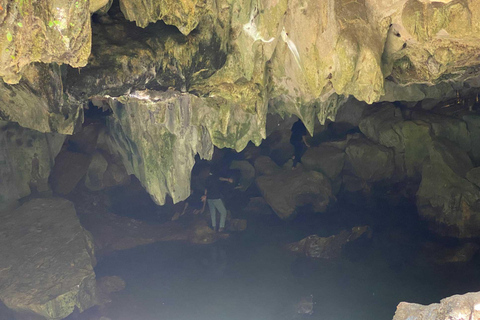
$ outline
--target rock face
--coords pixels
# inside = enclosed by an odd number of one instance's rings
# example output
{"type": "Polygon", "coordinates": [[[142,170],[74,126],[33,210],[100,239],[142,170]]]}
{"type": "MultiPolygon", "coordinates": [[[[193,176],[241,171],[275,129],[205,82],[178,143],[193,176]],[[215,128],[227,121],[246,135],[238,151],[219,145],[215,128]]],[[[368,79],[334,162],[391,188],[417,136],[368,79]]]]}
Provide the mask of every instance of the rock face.
{"type": "Polygon", "coordinates": [[[72,134],[76,126],[83,121],[83,109],[81,104],[71,105],[64,97],[61,69],[58,65],[37,64],[39,63],[26,66],[21,80],[18,84],[10,85],[0,81],[0,120],[16,122],[23,127],[43,132],[55,132],[63,134],[72,134]]]}
{"type": "Polygon", "coordinates": [[[401,302],[397,307],[393,320],[425,320],[448,319],[476,319],[480,317],[480,293],[469,293],[462,295],[455,295],[451,297],[443,299],[439,303],[435,303],[427,306],[413,303],[401,302]]]}
{"type": "Polygon", "coordinates": [[[0,75],[6,83],[18,83],[21,77],[21,73],[30,63],[38,61],[48,63],[69,64],[74,67],[83,67],[87,62],[91,45],[91,32],[89,2],[69,0],[65,1],[24,1],[4,3],[0,12],[0,21],[2,22],[0,47],[2,48],[0,75]]]}
{"type": "Polygon", "coordinates": [[[77,217],[72,203],[62,199],[35,199],[10,212],[1,212],[2,222],[0,229],[0,253],[2,257],[0,261],[0,299],[9,308],[19,313],[30,313],[51,320],[56,320],[64,318],[74,311],[75,307],[82,311],[94,305],[95,301],[95,275],[93,268],[95,261],[93,250],[93,241],[90,234],[82,228],[77,217]]]}
{"type": "Polygon", "coordinates": [[[346,158],[346,170],[351,171],[356,176],[364,180],[364,181],[373,182],[388,179],[392,177],[394,170],[394,156],[393,151],[383,146],[376,145],[367,140],[357,139],[352,139],[349,142],[345,150],[346,158]]]}
{"type": "Polygon", "coordinates": [[[429,148],[429,161],[425,162],[422,172],[422,180],[417,195],[417,204],[420,214],[429,221],[433,222],[432,228],[443,234],[458,237],[475,237],[480,229],[480,210],[477,203],[480,199],[480,190],[477,186],[466,179],[466,175],[472,167],[469,157],[459,148],[453,145],[434,142],[429,148]]]}
{"type": "MultiPolygon", "coordinates": [[[[316,212],[324,212],[331,200],[334,199],[328,178],[319,172],[313,171],[305,171],[301,169],[293,170],[289,168],[283,170],[277,167],[272,173],[263,175],[256,178],[256,183],[264,198],[280,218],[285,219],[289,218],[294,212],[297,206],[311,204],[316,212]]],[[[260,157],[256,162],[256,168],[259,161],[260,157]]]]}
{"type": "Polygon", "coordinates": [[[47,181],[54,163],[54,160],[60,149],[65,139],[65,136],[53,133],[43,133],[36,131],[23,128],[16,124],[0,121],[0,210],[8,206],[20,198],[27,196],[33,191],[44,192],[49,190],[47,181]]]}

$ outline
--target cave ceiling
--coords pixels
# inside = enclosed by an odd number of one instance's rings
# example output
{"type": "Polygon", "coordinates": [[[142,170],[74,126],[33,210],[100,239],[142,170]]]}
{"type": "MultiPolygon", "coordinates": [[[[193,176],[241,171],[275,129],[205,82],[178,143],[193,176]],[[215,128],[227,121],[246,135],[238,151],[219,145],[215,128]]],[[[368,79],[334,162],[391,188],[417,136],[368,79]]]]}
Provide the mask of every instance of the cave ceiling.
{"type": "Polygon", "coordinates": [[[14,0],[0,0],[0,110],[0,120],[16,122],[26,129],[71,135],[82,126],[84,108],[90,103],[113,111],[107,124],[111,134],[107,141],[112,152],[120,154],[128,171],[138,177],[157,203],[163,204],[167,193],[177,202],[189,195],[189,175],[196,154],[209,160],[215,146],[240,151],[251,141],[258,146],[266,137],[265,123],[268,113],[299,116],[312,133],[316,121],[334,120],[338,109],[350,96],[369,104],[381,101],[444,101],[457,96],[476,96],[480,71],[480,3],[475,0],[430,1],[426,0],[241,0],[237,1],[189,0],[14,0]]]}

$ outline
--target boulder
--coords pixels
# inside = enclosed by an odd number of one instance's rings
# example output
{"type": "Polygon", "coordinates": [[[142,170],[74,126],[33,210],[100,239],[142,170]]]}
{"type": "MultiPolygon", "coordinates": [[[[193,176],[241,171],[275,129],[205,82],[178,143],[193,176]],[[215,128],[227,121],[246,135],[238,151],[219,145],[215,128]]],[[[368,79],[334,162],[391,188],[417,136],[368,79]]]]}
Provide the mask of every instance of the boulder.
{"type": "Polygon", "coordinates": [[[49,181],[53,191],[58,194],[62,195],[66,195],[73,191],[74,189],[87,172],[92,158],[92,156],[87,154],[69,151],[64,149],[55,159],[55,164],[49,177],[49,181]]]}
{"type": "Polygon", "coordinates": [[[393,149],[395,158],[395,175],[399,177],[419,178],[423,162],[428,155],[428,151],[424,146],[432,143],[431,128],[429,124],[423,121],[404,121],[401,110],[390,104],[385,104],[381,107],[379,107],[361,121],[359,127],[363,134],[372,141],[383,146],[393,149]]]}
{"type": "Polygon", "coordinates": [[[466,177],[467,179],[478,187],[480,187],[480,167],[477,167],[470,170],[466,173],[466,177]]]}
{"type": "Polygon", "coordinates": [[[80,153],[89,154],[93,154],[96,150],[98,145],[99,137],[104,135],[103,126],[98,123],[92,123],[80,128],[72,135],[68,137],[67,143],[69,151],[80,153]]]}
{"type": "Polygon", "coordinates": [[[29,201],[14,211],[1,213],[2,223],[0,229],[0,300],[9,308],[19,313],[32,313],[44,319],[55,320],[65,318],[76,308],[82,311],[94,305],[96,288],[94,268],[95,262],[92,236],[80,225],[72,202],[62,199],[49,199],[43,198],[29,201]]]}
{"type": "Polygon", "coordinates": [[[287,249],[292,252],[309,258],[332,259],[338,258],[341,255],[343,246],[347,243],[355,240],[364,234],[370,238],[371,236],[371,229],[367,226],[358,226],[352,228],[351,231],[342,230],[339,234],[328,237],[320,237],[317,235],[311,235],[297,242],[291,243],[287,245],[287,249]]]}
{"type": "Polygon", "coordinates": [[[397,307],[393,320],[426,320],[449,319],[476,319],[480,318],[480,292],[474,293],[467,293],[463,295],[456,295],[443,299],[438,303],[431,304],[427,306],[413,303],[401,302],[397,307]]]}
{"type": "Polygon", "coordinates": [[[423,165],[421,182],[417,194],[417,206],[420,216],[430,222],[430,227],[435,231],[443,235],[458,237],[476,237],[480,231],[480,189],[464,177],[472,167],[471,161],[463,150],[453,145],[443,142],[435,141],[428,147],[429,159],[423,165]]]}
{"type": "Polygon", "coordinates": [[[255,177],[255,169],[250,163],[250,162],[244,160],[242,161],[233,160],[230,166],[230,169],[235,170],[239,170],[240,172],[240,178],[238,182],[238,186],[237,188],[241,191],[245,191],[251,186],[254,181],[255,177]]]}
{"type": "Polygon", "coordinates": [[[104,188],[104,175],[108,167],[108,163],[107,161],[100,152],[97,152],[92,155],[92,158],[87,170],[85,182],[85,186],[89,189],[93,191],[97,191],[104,188]]]}
{"type": "Polygon", "coordinates": [[[333,147],[325,145],[319,145],[321,146],[309,148],[305,153],[302,158],[302,164],[304,168],[308,170],[312,170],[320,172],[324,174],[333,181],[337,179],[341,172],[344,166],[345,157],[345,153],[343,150],[333,147]]]}
{"type": "Polygon", "coordinates": [[[312,171],[306,171],[299,168],[295,170],[287,169],[282,170],[278,169],[278,171],[268,175],[263,175],[256,178],[256,183],[263,197],[281,219],[287,219],[294,213],[297,206],[311,204],[316,212],[321,212],[325,211],[328,205],[333,198],[331,186],[328,178],[320,172],[312,171]]]}
{"type": "Polygon", "coordinates": [[[345,150],[345,170],[362,179],[369,182],[375,182],[392,178],[395,169],[394,154],[392,150],[383,146],[375,144],[365,139],[355,139],[350,141],[345,150]]]}
{"type": "Polygon", "coordinates": [[[411,119],[423,121],[430,124],[434,136],[443,139],[448,140],[455,144],[468,153],[471,149],[471,142],[470,133],[467,128],[467,124],[465,121],[451,117],[442,116],[437,114],[432,113],[418,112],[414,112],[411,119]]]}
{"type": "Polygon", "coordinates": [[[1,210],[13,204],[19,199],[27,196],[32,192],[44,192],[49,190],[48,183],[48,177],[53,166],[55,158],[60,150],[65,139],[64,135],[53,133],[42,133],[34,130],[22,128],[17,124],[0,121],[0,210],[1,210]]]}
{"type": "Polygon", "coordinates": [[[370,106],[363,101],[359,101],[353,97],[349,97],[347,101],[339,107],[335,118],[335,122],[343,123],[347,123],[357,128],[362,119],[365,109],[370,106]]]}
{"type": "Polygon", "coordinates": [[[113,162],[108,162],[108,166],[103,176],[103,186],[108,187],[122,185],[127,185],[130,183],[131,179],[126,170],[122,162],[114,159],[109,160],[113,162]]]}
{"type": "Polygon", "coordinates": [[[255,160],[254,164],[255,172],[257,177],[263,175],[271,175],[277,173],[281,171],[281,168],[275,164],[275,163],[270,157],[264,156],[260,156],[255,160]]]}

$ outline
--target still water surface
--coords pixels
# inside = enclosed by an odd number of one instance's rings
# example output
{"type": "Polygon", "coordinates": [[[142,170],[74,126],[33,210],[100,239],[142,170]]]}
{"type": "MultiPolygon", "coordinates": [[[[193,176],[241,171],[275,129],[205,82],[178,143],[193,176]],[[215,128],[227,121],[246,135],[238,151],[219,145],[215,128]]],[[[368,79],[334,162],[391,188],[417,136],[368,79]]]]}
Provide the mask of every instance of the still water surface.
{"type": "Polygon", "coordinates": [[[302,319],[335,320],[389,320],[393,318],[396,306],[401,300],[427,304],[436,302],[449,295],[480,290],[480,274],[478,258],[466,264],[432,265],[422,255],[420,248],[422,243],[428,240],[439,241],[426,232],[421,222],[417,221],[414,207],[408,205],[401,208],[393,208],[380,203],[372,207],[360,209],[354,206],[337,206],[325,214],[304,213],[292,222],[279,221],[274,217],[249,217],[249,228],[245,233],[232,234],[230,238],[211,245],[194,245],[182,243],[158,243],[116,253],[102,259],[96,267],[97,277],[116,275],[126,280],[126,289],[113,295],[113,302],[103,311],[104,315],[114,320],[151,320],[155,319],[178,320],[283,320],[302,319]],[[326,237],[356,224],[370,224],[373,230],[373,238],[360,240],[347,246],[341,259],[334,261],[314,261],[293,256],[282,248],[285,244],[313,233],[326,237]],[[296,306],[299,301],[310,294],[314,296],[315,306],[313,315],[302,315],[297,313],[296,306]]]}

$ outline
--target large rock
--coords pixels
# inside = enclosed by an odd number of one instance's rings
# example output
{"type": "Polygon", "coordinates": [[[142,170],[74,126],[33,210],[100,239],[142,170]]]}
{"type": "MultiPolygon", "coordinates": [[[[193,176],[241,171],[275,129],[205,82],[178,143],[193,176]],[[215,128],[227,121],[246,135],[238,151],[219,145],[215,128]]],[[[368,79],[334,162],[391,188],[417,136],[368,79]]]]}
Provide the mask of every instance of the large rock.
{"type": "Polygon", "coordinates": [[[23,128],[16,124],[0,121],[0,210],[8,206],[17,200],[28,195],[33,191],[44,192],[49,190],[48,185],[48,178],[51,170],[54,164],[54,160],[60,149],[65,139],[64,135],[52,133],[43,133],[33,130],[23,128]]]}
{"type": "Polygon", "coordinates": [[[309,148],[302,157],[302,164],[305,169],[311,170],[318,171],[324,174],[328,177],[333,181],[337,179],[343,169],[345,160],[345,152],[342,150],[331,146],[325,145],[319,145],[321,146],[309,148]]]}
{"type": "Polygon", "coordinates": [[[458,146],[465,151],[470,152],[472,145],[470,135],[470,133],[467,128],[467,123],[462,120],[430,113],[424,113],[414,112],[411,117],[415,120],[420,120],[430,124],[432,131],[433,135],[440,138],[448,140],[454,143],[458,146]]]}
{"type": "Polygon", "coordinates": [[[65,318],[76,308],[82,311],[92,306],[95,302],[95,274],[93,268],[95,261],[93,249],[93,241],[90,234],[82,228],[76,214],[72,203],[63,199],[35,199],[26,203],[14,211],[1,213],[0,240],[0,299],[9,308],[19,313],[32,313],[45,319],[54,320],[65,318]]]}
{"type": "Polygon", "coordinates": [[[480,229],[480,210],[478,205],[480,198],[480,189],[475,185],[466,179],[467,172],[472,168],[472,164],[466,153],[456,146],[435,141],[432,145],[428,146],[429,160],[423,165],[422,178],[417,194],[417,205],[420,215],[425,219],[429,221],[432,229],[444,235],[459,237],[473,237],[477,236],[480,229]]]}
{"type": "Polygon", "coordinates": [[[395,165],[396,175],[400,177],[406,176],[418,178],[421,174],[421,170],[424,160],[428,156],[428,152],[425,146],[431,144],[432,140],[430,125],[423,121],[404,121],[400,108],[396,108],[392,105],[387,104],[378,108],[371,114],[365,117],[359,124],[360,129],[365,136],[374,142],[386,147],[393,149],[395,157],[395,165]]]}
{"type": "Polygon", "coordinates": [[[466,173],[466,177],[467,179],[478,187],[480,187],[480,167],[477,167],[470,170],[466,173]]]}
{"type": "Polygon", "coordinates": [[[365,181],[374,182],[382,180],[391,179],[395,168],[394,157],[394,152],[390,149],[373,143],[367,140],[361,139],[351,139],[345,150],[346,158],[346,170],[365,181]]]}
{"type": "Polygon", "coordinates": [[[254,165],[256,176],[267,175],[272,175],[280,172],[281,168],[269,157],[265,156],[260,156],[255,160],[254,165]]]}
{"type": "Polygon", "coordinates": [[[49,179],[50,184],[54,192],[61,195],[66,195],[73,191],[77,185],[87,172],[92,158],[92,156],[87,154],[77,152],[73,152],[66,150],[62,150],[55,159],[55,166],[54,166],[49,179]]]}
{"type": "Polygon", "coordinates": [[[93,154],[93,155],[86,174],[85,184],[87,188],[93,191],[97,191],[103,189],[105,186],[103,181],[104,179],[104,175],[108,167],[108,162],[99,151],[93,154]]]}
{"type": "Polygon", "coordinates": [[[243,160],[241,161],[233,160],[230,166],[231,171],[232,170],[238,170],[240,173],[240,178],[238,182],[238,189],[241,191],[245,191],[254,183],[255,177],[255,170],[253,166],[247,161],[243,160]]]}
{"type": "Polygon", "coordinates": [[[438,303],[431,304],[427,306],[413,303],[401,302],[397,307],[393,320],[426,320],[449,319],[476,319],[480,318],[480,292],[474,293],[467,293],[463,295],[456,295],[443,299],[438,303]]]}
{"type": "Polygon", "coordinates": [[[263,175],[256,178],[257,185],[266,201],[273,209],[280,218],[287,219],[294,213],[297,206],[311,204],[316,212],[324,212],[328,205],[333,198],[331,186],[328,178],[320,172],[312,171],[305,171],[300,168],[296,170],[292,170],[290,168],[268,175],[263,175]]]}

